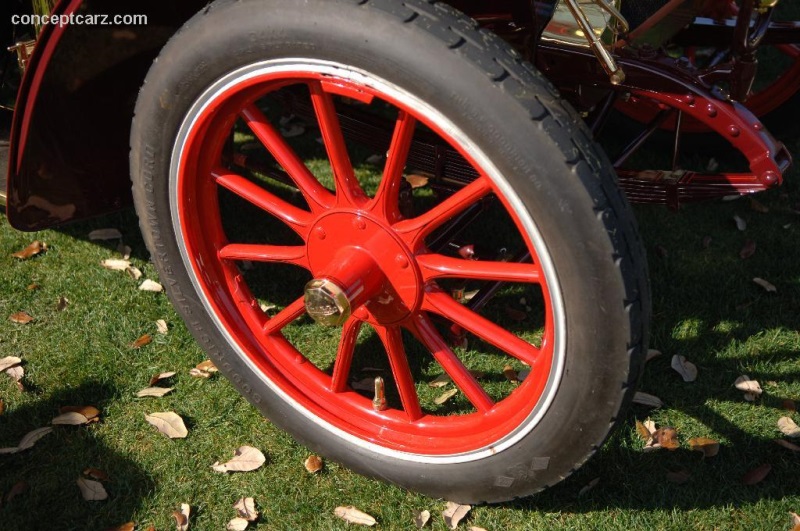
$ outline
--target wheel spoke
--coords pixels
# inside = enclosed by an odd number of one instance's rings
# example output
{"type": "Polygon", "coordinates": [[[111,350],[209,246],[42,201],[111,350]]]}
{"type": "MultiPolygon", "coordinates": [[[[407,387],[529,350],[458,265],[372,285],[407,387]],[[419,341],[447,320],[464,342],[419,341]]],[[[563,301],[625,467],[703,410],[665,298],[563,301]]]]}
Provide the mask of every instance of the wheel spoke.
{"type": "Polygon", "coordinates": [[[306,312],[304,298],[302,297],[292,303],[283,310],[273,317],[272,317],[264,324],[264,333],[267,335],[278,333],[285,327],[300,317],[306,312]]]}
{"type": "Polygon", "coordinates": [[[362,321],[354,317],[350,317],[344,324],[334,364],[331,385],[332,392],[340,393],[346,391],[348,387],[348,380],[357,339],[362,326],[362,321]]]}
{"type": "Polygon", "coordinates": [[[419,314],[414,321],[412,331],[417,337],[428,349],[456,385],[479,412],[486,413],[494,407],[494,402],[482,387],[477,380],[463,364],[449,347],[426,315],[419,314]]]}
{"type": "Polygon", "coordinates": [[[529,365],[533,366],[538,358],[540,350],[536,347],[496,324],[486,319],[452,298],[444,292],[426,292],[422,310],[433,312],[446,318],[472,333],[484,341],[492,345],[511,356],[529,365]]]}
{"type": "Polygon", "coordinates": [[[488,195],[492,191],[490,181],[484,176],[480,176],[474,181],[440,203],[425,213],[415,218],[402,221],[395,225],[395,230],[409,242],[412,248],[416,248],[418,243],[450,219],[467,209],[477,201],[488,195]]]}
{"type": "Polygon", "coordinates": [[[218,184],[253,204],[273,215],[285,223],[302,237],[306,239],[307,232],[312,222],[311,214],[285,201],[243,177],[220,168],[212,171],[212,176],[218,184]]]}
{"type": "Polygon", "coordinates": [[[283,263],[295,265],[306,269],[310,269],[306,252],[306,248],[301,246],[284,246],[241,244],[228,244],[219,251],[219,258],[225,260],[247,261],[273,263],[283,263]]]}
{"type": "Polygon", "coordinates": [[[321,133],[331,165],[336,185],[337,199],[337,204],[349,206],[361,206],[364,202],[366,197],[355,176],[333,100],[330,94],[325,91],[320,82],[309,83],[312,102],[316,113],[321,133]]]}
{"type": "Polygon", "coordinates": [[[417,261],[425,281],[441,278],[455,278],[513,282],[536,283],[540,282],[541,276],[538,266],[531,264],[495,261],[480,261],[459,259],[436,254],[417,255],[417,261]]]}
{"type": "Polygon", "coordinates": [[[402,178],[412,143],[417,120],[406,112],[400,111],[397,120],[382,179],[371,209],[377,209],[382,217],[392,223],[398,221],[401,217],[399,206],[399,196],[402,178]]]}
{"type": "Polygon", "coordinates": [[[317,212],[329,208],[333,205],[334,199],[330,191],[325,188],[310,171],[303,161],[281,135],[269,122],[262,112],[252,103],[242,111],[241,116],[256,136],[288,174],[298,187],[308,203],[312,211],[317,212]]]}
{"type": "Polygon", "coordinates": [[[387,353],[394,378],[404,410],[412,422],[420,419],[423,415],[412,374],[409,366],[407,357],[403,343],[401,329],[397,327],[374,327],[383,344],[387,353]]]}

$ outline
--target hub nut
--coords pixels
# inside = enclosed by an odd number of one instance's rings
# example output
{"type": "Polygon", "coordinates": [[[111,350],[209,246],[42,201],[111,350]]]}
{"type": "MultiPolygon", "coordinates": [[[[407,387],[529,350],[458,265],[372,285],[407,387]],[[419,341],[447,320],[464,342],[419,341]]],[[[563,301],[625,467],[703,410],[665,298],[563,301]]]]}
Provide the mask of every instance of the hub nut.
{"type": "Polygon", "coordinates": [[[351,316],[351,304],[344,290],[331,280],[325,279],[315,279],[306,284],[304,302],[308,315],[319,323],[328,326],[340,326],[351,316]]]}

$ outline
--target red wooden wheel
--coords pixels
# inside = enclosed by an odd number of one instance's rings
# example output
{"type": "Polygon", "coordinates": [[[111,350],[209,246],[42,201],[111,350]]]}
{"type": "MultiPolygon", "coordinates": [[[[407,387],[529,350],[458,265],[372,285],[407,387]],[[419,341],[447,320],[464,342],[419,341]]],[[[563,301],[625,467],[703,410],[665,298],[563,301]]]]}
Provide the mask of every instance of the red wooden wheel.
{"type": "Polygon", "coordinates": [[[450,456],[484,451],[510,443],[533,427],[532,416],[550,400],[556,387],[560,361],[556,353],[556,320],[549,287],[536,250],[513,211],[505,205],[520,242],[535,259],[528,263],[465,259],[431,251],[426,240],[451,219],[492,195],[507,205],[500,190],[470,156],[469,149],[452,138],[404,94],[354,80],[355,72],[334,73],[319,64],[295,64],[243,75],[212,95],[189,117],[174,184],[175,223],[196,280],[216,318],[257,369],[303,409],[349,435],[391,450],[431,456],[450,456]],[[478,177],[443,200],[407,219],[400,212],[399,196],[409,151],[419,128],[432,131],[470,162],[478,177]],[[536,285],[541,293],[542,338],[537,346],[456,300],[439,284],[443,278],[536,285]],[[397,117],[378,189],[368,195],[357,180],[336,110],[336,101],[345,97],[397,117]],[[280,90],[307,92],[333,173],[334,189],[326,189],[257,103],[280,90]],[[530,376],[506,393],[491,395],[452,349],[436,322],[444,319],[468,331],[502,357],[530,367],[530,376]],[[336,310],[334,296],[317,298],[301,282],[287,288],[296,299],[272,317],[266,314],[239,266],[244,261],[266,264],[291,264],[308,271],[311,277],[336,289],[346,309],[336,310]],[[266,181],[259,183],[225,167],[224,147],[237,120],[248,129],[289,176],[304,200],[293,204],[280,197],[266,181]],[[358,370],[353,357],[360,330],[372,327],[383,346],[392,372],[386,378],[400,399],[385,410],[376,409],[372,398],[354,391],[349,384],[358,370]],[[263,242],[239,242],[225,230],[219,190],[225,190],[268,213],[291,229],[298,241],[292,246],[263,234],[263,242]],[[418,392],[427,383],[412,372],[405,332],[417,339],[465,397],[470,410],[438,415],[418,392]],[[283,331],[292,325],[315,329],[321,326],[303,316],[326,320],[343,325],[334,364],[327,368],[309,361],[301,345],[288,340],[283,331]]]}

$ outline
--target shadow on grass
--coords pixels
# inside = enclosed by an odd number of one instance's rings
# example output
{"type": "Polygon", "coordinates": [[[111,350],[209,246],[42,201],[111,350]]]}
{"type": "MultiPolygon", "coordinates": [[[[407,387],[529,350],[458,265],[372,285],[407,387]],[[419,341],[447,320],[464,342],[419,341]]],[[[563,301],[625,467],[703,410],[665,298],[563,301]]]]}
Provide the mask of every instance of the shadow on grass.
{"type": "MultiPolygon", "coordinates": [[[[47,529],[58,530],[99,530],[119,525],[131,520],[155,485],[147,472],[141,469],[135,462],[111,449],[97,435],[93,425],[79,427],[67,426],[53,426],[54,430],[36,443],[32,449],[13,455],[0,455],[0,527],[4,531],[47,529]],[[92,467],[103,471],[111,478],[104,484],[110,499],[100,502],[90,502],[83,499],[76,482],[85,469],[92,467]],[[13,488],[22,482],[26,484],[25,491],[10,500],[5,499],[13,488]]],[[[102,382],[87,381],[78,387],[58,390],[48,396],[29,405],[8,410],[0,418],[0,446],[7,447],[14,446],[27,433],[36,428],[48,426],[52,418],[58,415],[59,408],[66,405],[94,405],[103,412],[107,405],[119,398],[117,390],[102,382]]]]}

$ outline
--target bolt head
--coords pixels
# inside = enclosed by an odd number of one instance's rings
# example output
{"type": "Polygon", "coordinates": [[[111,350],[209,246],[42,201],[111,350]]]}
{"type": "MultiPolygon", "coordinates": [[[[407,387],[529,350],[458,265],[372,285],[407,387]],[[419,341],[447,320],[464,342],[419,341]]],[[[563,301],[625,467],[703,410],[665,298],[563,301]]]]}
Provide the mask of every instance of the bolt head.
{"type": "Polygon", "coordinates": [[[307,312],[316,322],[328,326],[342,326],[351,314],[351,306],[344,290],[331,280],[325,279],[315,279],[306,284],[304,301],[307,312]]]}

